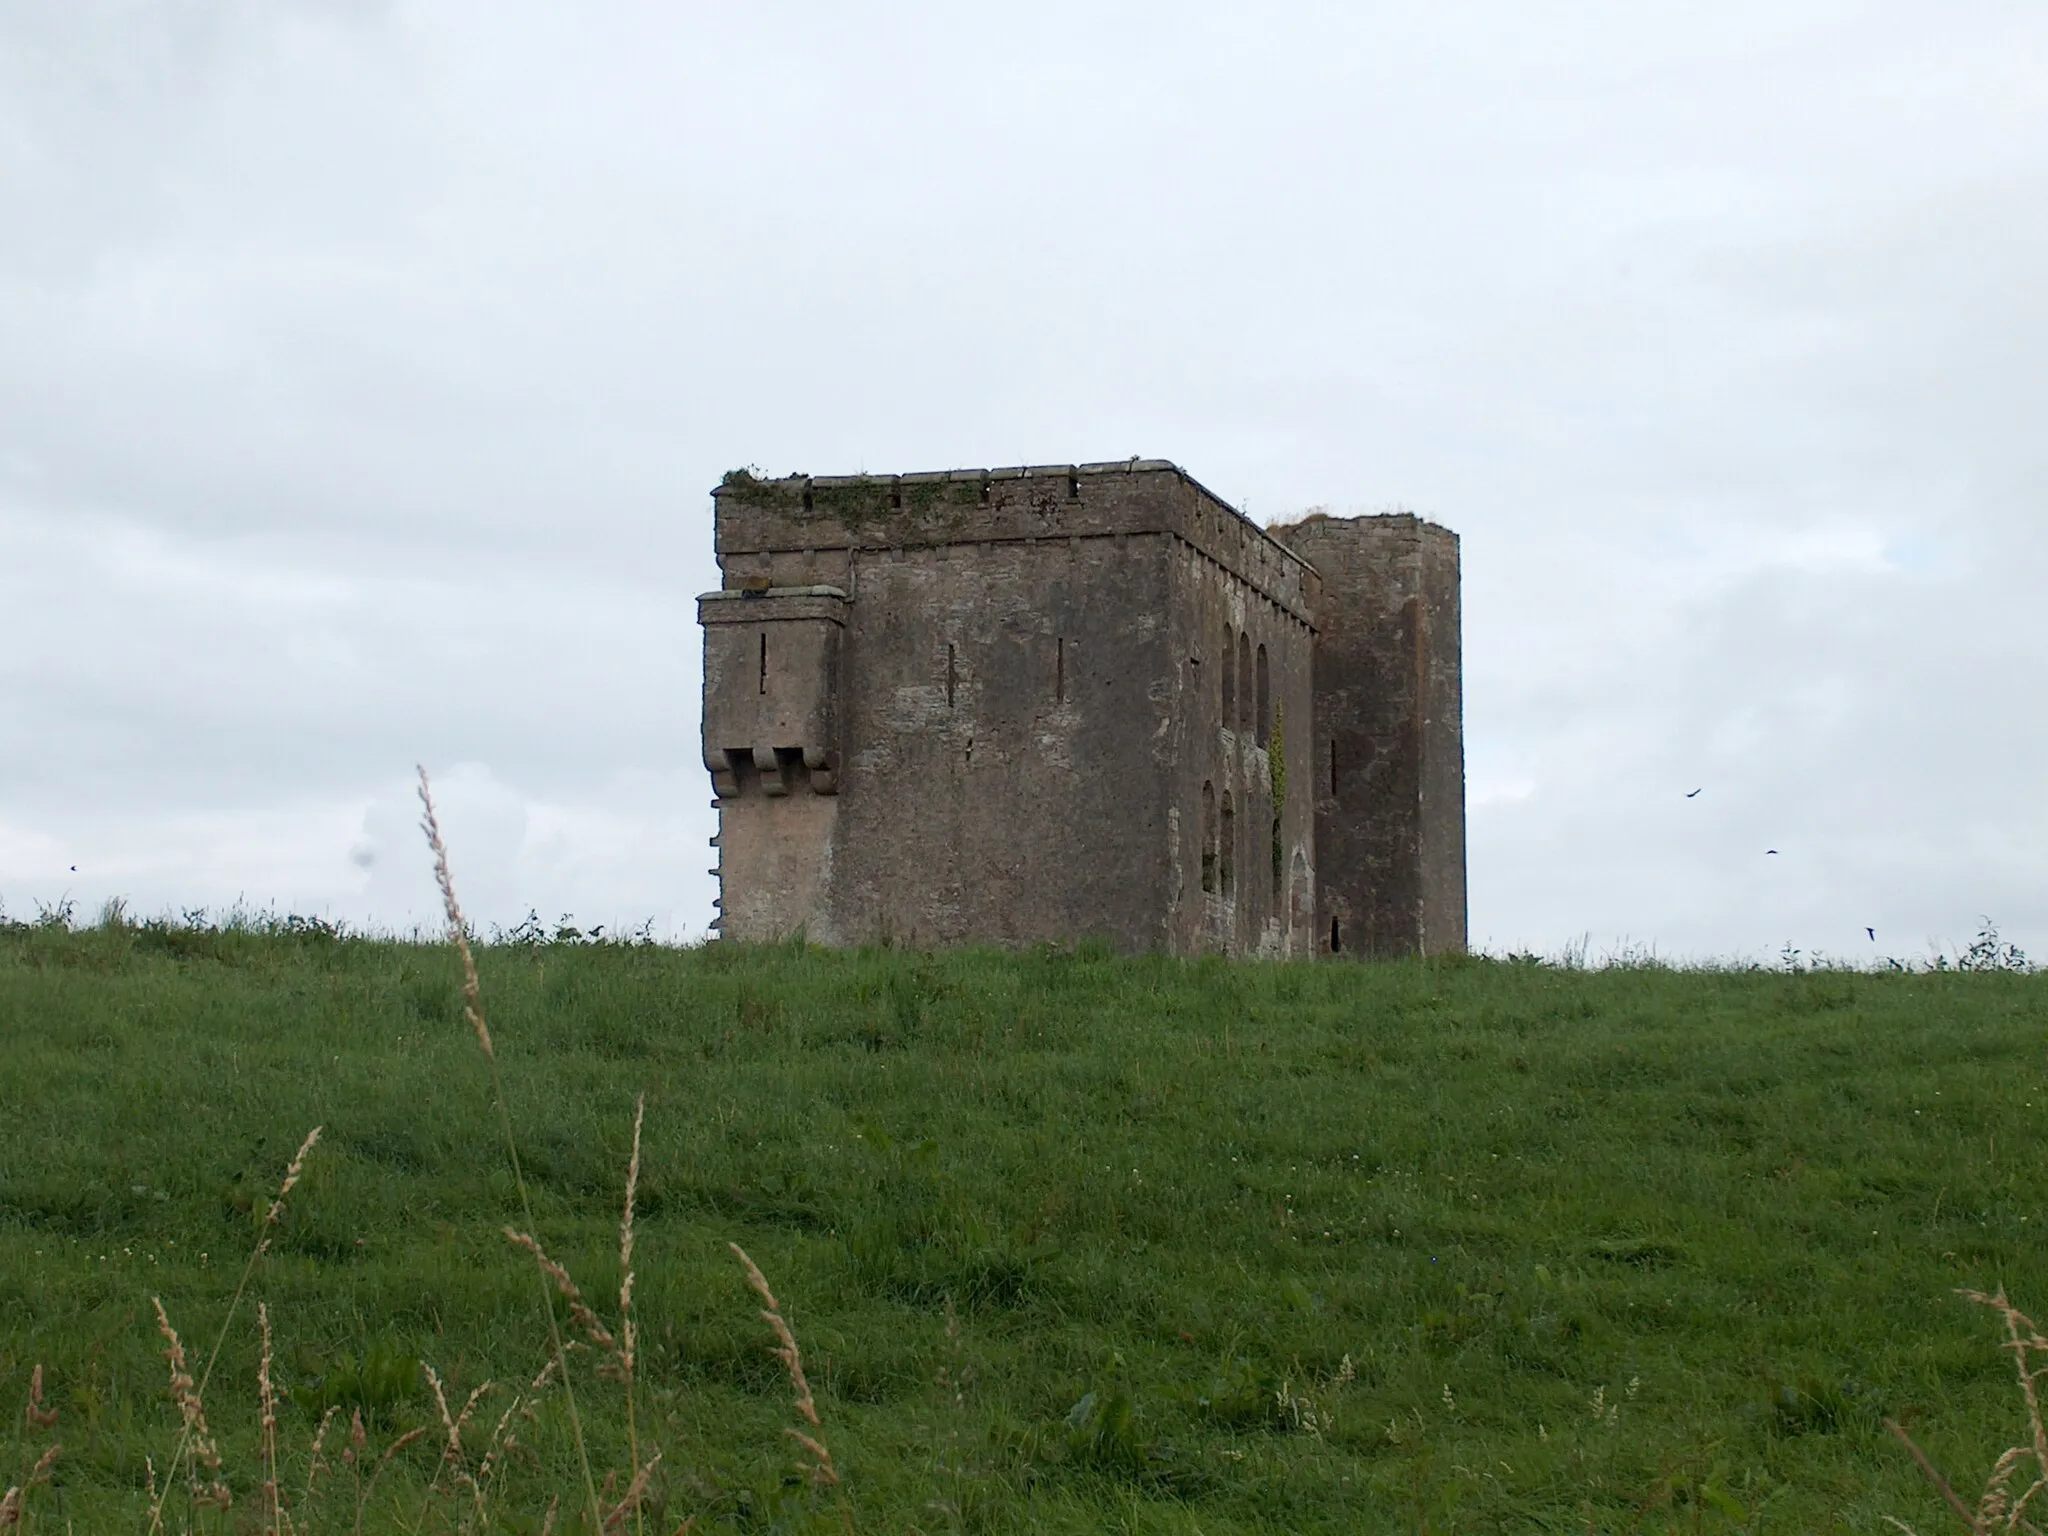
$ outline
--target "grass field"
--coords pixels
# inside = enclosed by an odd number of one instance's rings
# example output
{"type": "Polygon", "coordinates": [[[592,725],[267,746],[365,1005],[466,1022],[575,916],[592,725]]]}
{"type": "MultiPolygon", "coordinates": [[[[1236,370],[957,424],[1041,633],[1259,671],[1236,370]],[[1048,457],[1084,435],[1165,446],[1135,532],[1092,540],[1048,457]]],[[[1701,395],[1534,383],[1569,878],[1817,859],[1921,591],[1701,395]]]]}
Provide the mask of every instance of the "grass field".
{"type": "MultiPolygon", "coordinates": [[[[647,1095],[638,1227],[639,1437],[663,1449],[648,1529],[768,1529],[1135,1531],[1873,1531],[1892,1513],[1931,1533],[1948,1518],[1879,1420],[1896,1416],[1966,1490],[2021,1426],[1994,1319],[1952,1292],[1977,1285],[2047,1309],[2048,976],[1583,970],[1514,963],[1256,965],[1065,953],[940,955],[559,944],[481,950],[484,991],[541,1237],[608,1314],[618,1285],[617,1224],[636,1094],[647,1095]],[[787,1383],[728,1241],[757,1258],[797,1329],[842,1487],[817,1491],[796,1476],[787,1383]]],[[[238,1503],[212,1527],[258,1529],[257,1300],[274,1320],[288,1488],[324,1407],[366,1411],[370,1457],[405,1427],[439,1424],[417,1360],[464,1394],[488,1379],[523,1387],[548,1356],[532,1264],[500,1235],[519,1210],[482,1056],[460,1014],[457,959],[444,949],[302,932],[12,926],[0,944],[0,1485],[55,1435],[64,1454],[30,1508],[39,1529],[137,1530],[148,1476],[178,1442],[152,1295],[204,1357],[285,1164],[312,1126],[325,1126],[205,1395],[238,1503]],[[46,1434],[19,1412],[39,1361],[59,1423],[46,1434]]],[[[573,1514],[581,1489],[559,1393],[545,1397],[500,1488],[498,1530],[536,1530],[551,1493],[573,1514]]],[[[436,1491],[437,1430],[402,1451],[378,1485],[366,1529],[457,1529],[471,1506],[436,1491]]],[[[627,1464],[621,1395],[580,1362],[577,1400],[598,1468],[627,1464]]],[[[306,1515],[350,1519],[350,1474],[338,1467],[306,1515]]]]}

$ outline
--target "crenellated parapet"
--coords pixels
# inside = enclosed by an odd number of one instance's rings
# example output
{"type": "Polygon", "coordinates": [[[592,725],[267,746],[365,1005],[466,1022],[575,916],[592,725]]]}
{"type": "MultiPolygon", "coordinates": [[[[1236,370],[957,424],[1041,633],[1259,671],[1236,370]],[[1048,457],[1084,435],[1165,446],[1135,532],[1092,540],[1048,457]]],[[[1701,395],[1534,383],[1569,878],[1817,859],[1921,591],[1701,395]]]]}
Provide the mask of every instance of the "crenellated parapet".
{"type": "Polygon", "coordinates": [[[867,553],[1165,535],[1177,540],[1303,623],[1312,624],[1318,593],[1313,567],[1178,467],[1166,460],[1134,459],[1114,462],[956,470],[918,474],[762,478],[736,471],[714,490],[716,547],[728,586],[781,586],[829,579],[857,597],[858,556],[867,553]]]}

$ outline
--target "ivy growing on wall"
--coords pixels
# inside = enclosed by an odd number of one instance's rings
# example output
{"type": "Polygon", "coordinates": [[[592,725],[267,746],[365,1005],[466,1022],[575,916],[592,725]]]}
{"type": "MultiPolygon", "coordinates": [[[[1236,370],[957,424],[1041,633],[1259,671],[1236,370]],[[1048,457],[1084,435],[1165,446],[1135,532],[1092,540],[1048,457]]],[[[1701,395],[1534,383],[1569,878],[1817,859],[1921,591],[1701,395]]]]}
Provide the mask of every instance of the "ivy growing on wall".
{"type": "Polygon", "coordinates": [[[1282,890],[1285,862],[1282,815],[1286,801],[1287,769],[1284,741],[1284,701],[1276,701],[1272,726],[1267,746],[1267,754],[1273,807],[1271,850],[1271,872],[1274,895],[1277,900],[1282,890]]]}
{"type": "Polygon", "coordinates": [[[1273,724],[1267,747],[1269,777],[1276,811],[1286,803],[1287,766],[1284,745],[1284,700],[1275,703],[1273,724]]]}

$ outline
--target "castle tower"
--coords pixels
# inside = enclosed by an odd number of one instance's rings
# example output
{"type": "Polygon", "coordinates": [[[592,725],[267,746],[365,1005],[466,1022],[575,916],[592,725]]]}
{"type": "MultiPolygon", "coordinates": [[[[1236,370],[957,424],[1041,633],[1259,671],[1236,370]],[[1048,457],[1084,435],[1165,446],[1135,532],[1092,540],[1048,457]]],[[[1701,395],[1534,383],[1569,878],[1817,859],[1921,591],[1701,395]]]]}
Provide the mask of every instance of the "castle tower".
{"type": "Polygon", "coordinates": [[[1462,951],[1467,942],[1459,549],[1454,532],[1406,514],[1346,519],[1317,515],[1270,532],[1315,567],[1322,582],[1314,650],[1315,800],[1319,942],[1323,951],[1378,956],[1462,951]]]}
{"type": "Polygon", "coordinates": [[[1465,942],[1455,538],[1413,518],[1310,521],[1263,531],[1170,462],[1137,461],[893,476],[728,478],[714,493],[722,588],[698,600],[705,639],[703,759],[718,794],[722,937],[754,943],[802,935],[824,944],[1011,945],[1100,937],[1125,950],[1288,956],[1438,952],[1465,942]]]}

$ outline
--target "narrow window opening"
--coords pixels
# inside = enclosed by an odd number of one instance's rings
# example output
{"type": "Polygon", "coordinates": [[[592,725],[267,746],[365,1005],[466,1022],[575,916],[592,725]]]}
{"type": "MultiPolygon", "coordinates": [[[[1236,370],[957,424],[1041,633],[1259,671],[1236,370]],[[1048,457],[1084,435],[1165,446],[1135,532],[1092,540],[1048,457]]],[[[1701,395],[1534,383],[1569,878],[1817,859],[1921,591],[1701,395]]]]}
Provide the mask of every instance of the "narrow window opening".
{"type": "Polygon", "coordinates": [[[1214,789],[1210,782],[1204,782],[1201,794],[1201,821],[1200,886],[1204,893],[1215,893],[1217,865],[1214,789]]]}
{"type": "Polygon", "coordinates": [[[1329,943],[1329,949],[1332,954],[1341,953],[1342,949],[1341,930],[1339,920],[1333,917],[1330,928],[1329,943]]]}
{"type": "Polygon", "coordinates": [[[1269,660],[1266,648],[1261,644],[1256,651],[1256,716],[1255,720],[1258,744],[1262,747],[1269,745],[1272,721],[1269,660]]]}
{"type": "Polygon", "coordinates": [[[758,660],[758,693],[765,695],[767,678],[767,645],[765,631],[759,635],[758,660]]]}
{"type": "Polygon", "coordinates": [[[979,503],[985,506],[991,502],[992,488],[991,483],[986,477],[979,482],[979,503]]]}
{"type": "Polygon", "coordinates": [[[1221,820],[1218,881],[1221,893],[1227,898],[1234,894],[1235,834],[1235,814],[1232,796],[1227,790],[1223,796],[1221,820]]]}
{"type": "Polygon", "coordinates": [[[1333,736],[1329,744],[1329,785],[1330,793],[1333,797],[1337,794],[1338,786],[1337,742],[1333,736]]]}
{"type": "Polygon", "coordinates": [[[1226,625],[1224,635],[1221,689],[1222,723],[1225,728],[1234,728],[1236,711],[1237,686],[1234,641],[1232,630],[1226,625]]]}
{"type": "Polygon", "coordinates": [[[902,488],[900,478],[892,481],[891,488],[891,503],[892,509],[900,510],[902,506],[902,488]]]}
{"type": "Polygon", "coordinates": [[[956,657],[955,646],[949,642],[946,648],[946,700],[949,708],[954,707],[956,694],[956,657]]]}
{"type": "Polygon", "coordinates": [[[1078,474],[1070,469],[1067,478],[1068,499],[1075,500],[1079,498],[1080,488],[1078,474]]]}
{"type": "Polygon", "coordinates": [[[1238,695],[1239,713],[1236,724],[1240,731],[1247,731],[1251,725],[1250,717],[1254,702],[1254,682],[1251,650],[1248,633],[1240,633],[1238,640],[1238,695]]]}
{"type": "Polygon", "coordinates": [[[1065,696],[1064,640],[1061,636],[1056,642],[1056,703],[1063,703],[1065,696]]]}
{"type": "Polygon", "coordinates": [[[807,482],[803,490],[801,498],[801,506],[804,513],[809,514],[813,512],[814,508],[813,492],[810,484],[807,482]]]}

